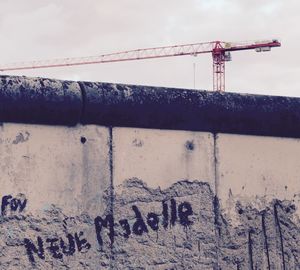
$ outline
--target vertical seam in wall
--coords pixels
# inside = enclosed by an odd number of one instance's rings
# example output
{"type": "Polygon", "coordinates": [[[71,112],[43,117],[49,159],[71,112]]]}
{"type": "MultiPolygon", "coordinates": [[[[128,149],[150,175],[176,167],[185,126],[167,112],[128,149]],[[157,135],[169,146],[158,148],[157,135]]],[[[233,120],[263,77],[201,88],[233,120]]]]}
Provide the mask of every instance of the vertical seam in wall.
{"type": "Polygon", "coordinates": [[[215,133],[213,133],[214,144],[213,148],[214,147],[213,151],[214,155],[214,175],[215,179],[213,180],[215,180],[214,184],[215,186],[215,190],[214,190],[216,197],[218,194],[219,179],[218,174],[218,165],[217,148],[217,139],[218,135],[215,133]]]}
{"type": "Polygon", "coordinates": [[[248,246],[249,262],[249,268],[252,270],[254,270],[253,257],[253,241],[251,237],[252,233],[253,233],[251,229],[248,232],[248,246]]]}
{"type": "Polygon", "coordinates": [[[269,252],[268,235],[267,237],[266,224],[265,219],[266,213],[264,210],[261,214],[262,221],[261,219],[262,225],[262,229],[264,241],[265,252],[267,257],[268,269],[269,270],[271,270],[270,257],[269,252]]]}
{"type": "Polygon", "coordinates": [[[217,269],[219,269],[219,257],[220,239],[220,224],[219,219],[220,213],[218,196],[217,192],[219,183],[218,174],[218,170],[217,145],[217,134],[215,133],[213,133],[213,145],[214,165],[214,203],[213,201],[215,220],[215,233],[217,248],[216,254],[217,260],[217,269]]]}
{"type": "Polygon", "coordinates": [[[79,123],[83,122],[82,121],[82,119],[85,114],[86,97],[86,90],[84,84],[82,82],[78,82],[81,92],[82,103],[81,106],[81,111],[79,117],[79,123]]]}
{"type": "MultiPolygon", "coordinates": [[[[114,189],[113,176],[114,178],[113,169],[113,128],[111,125],[109,128],[109,161],[110,179],[110,204],[109,206],[110,210],[110,214],[114,217],[114,189]]],[[[110,253],[111,251],[110,258],[110,269],[113,269],[113,263],[114,259],[113,250],[113,242],[110,247],[110,253]]],[[[114,218],[112,219],[114,220],[114,218]]]]}
{"type": "Polygon", "coordinates": [[[280,245],[282,261],[283,270],[286,270],[285,260],[284,247],[282,231],[280,223],[280,220],[278,214],[278,202],[277,200],[274,204],[274,211],[275,223],[278,229],[280,241],[280,245]]]}

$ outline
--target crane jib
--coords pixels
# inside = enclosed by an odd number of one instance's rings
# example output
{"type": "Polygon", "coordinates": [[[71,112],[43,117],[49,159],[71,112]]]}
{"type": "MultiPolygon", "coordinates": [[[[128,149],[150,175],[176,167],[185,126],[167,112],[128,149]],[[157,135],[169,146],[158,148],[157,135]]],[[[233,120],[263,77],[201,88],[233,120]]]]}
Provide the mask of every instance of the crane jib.
{"type": "Polygon", "coordinates": [[[0,71],[11,71],[35,69],[66,67],[93,64],[119,62],[138,60],[142,60],[178,56],[190,55],[195,56],[199,54],[212,53],[213,61],[213,90],[218,91],[225,91],[225,61],[231,61],[230,51],[249,50],[255,50],[258,52],[270,51],[272,47],[280,47],[281,43],[276,39],[272,40],[236,43],[230,42],[217,41],[188,44],[140,49],[126,51],[95,56],[71,58],[67,58],[28,62],[14,63],[0,66],[0,71]]]}

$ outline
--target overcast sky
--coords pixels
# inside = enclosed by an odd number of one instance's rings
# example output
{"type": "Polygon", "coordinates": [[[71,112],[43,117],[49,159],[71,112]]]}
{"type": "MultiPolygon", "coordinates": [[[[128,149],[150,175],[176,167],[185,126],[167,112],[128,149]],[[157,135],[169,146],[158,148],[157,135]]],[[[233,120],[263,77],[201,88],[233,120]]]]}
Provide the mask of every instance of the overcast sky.
{"type": "MultiPolygon", "coordinates": [[[[252,51],[232,52],[233,62],[226,62],[226,90],[233,92],[277,95],[300,96],[299,62],[300,56],[298,51],[300,36],[300,1],[293,0],[165,0],[42,0],[0,0],[0,64],[12,62],[95,55],[133,49],[220,40],[227,41],[262,40],[277,38],[283,43],[281,48],[273,48],[271,52],[259,53],[252,51]]],[[[194,62],[196,69],[196,89],[212,89],[212,60],[210,54],[204,54],[197,57],[188,56],[130,62],[90,65],[78,67],[23,71],[6,73],[20,75],[49,77],[63,79],[110,82],[183,88],[194,88],[194,62]]]]}

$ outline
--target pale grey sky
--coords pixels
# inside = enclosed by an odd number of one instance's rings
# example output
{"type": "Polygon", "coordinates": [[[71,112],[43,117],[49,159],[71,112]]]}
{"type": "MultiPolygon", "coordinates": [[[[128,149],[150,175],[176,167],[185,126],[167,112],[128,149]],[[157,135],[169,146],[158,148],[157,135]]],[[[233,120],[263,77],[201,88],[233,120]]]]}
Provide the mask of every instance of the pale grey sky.
{"type": "MultiPolygon", "coordinates": [[[[265,54],[252,51],[232,52],[233,62],[226,62],[226,90],[234,92],[279,95],[300,96],[299,63],[300,57],[297,50],[300,33],[298,26],[300,22],[300,1],[294,0],[183,0],[50,0],[0,0],[0,64],[12,62],[95,55],[132,49],[218,40],[229,41],[260,40],[279,38],[283,46],[265,54]]],[[[212,60],[210,54],[195,57],[188,56],[130,62],[92,65],[78,67],[12,72],[6,74],[49,77],[63,79],[110,82],[185,88],[193,88],[193,64],[196,63],[196,89],[212,89],[212,60]]]]}

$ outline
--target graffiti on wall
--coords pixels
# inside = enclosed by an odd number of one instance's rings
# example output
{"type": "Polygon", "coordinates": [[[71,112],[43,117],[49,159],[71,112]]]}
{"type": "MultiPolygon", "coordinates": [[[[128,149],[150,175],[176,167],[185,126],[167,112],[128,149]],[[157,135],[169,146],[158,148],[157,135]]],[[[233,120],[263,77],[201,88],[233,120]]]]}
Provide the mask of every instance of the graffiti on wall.
{"type": "Polygon", "coordinates": [[[275,200],[263,209],[259,210],[250,205],[245,205],[237,201],[235,208],[238,224],[232,224],[231,218],[224,215],[216,197],[207,183],[196,181],[180,181],[165,190],[148,188],[141,180],[131,179],[123,183],[120,193],[116,188],[113,212],[109,203],[106,211],[99,216],[69,217],[57,213],[49,219],[40,219],[31,217],[27,220],[27,208],[31,204],[23,194],[3,196],[1,202],[1,215],[8,222],[13,222],[13,217],[17,217],[17,223],[30,222],[29,228],[33,228],[33,234],[24,229],[20,242],[28,263],[32,265],[53,262],[61,263],[74,257],[91,254],[90,258],[102,257],[113,252],[112,264],[121,262],[123,269],[128,269],[133,265],[140,267],[147,265],[153,269],[184,269],[182,265],[196,268],[203,265],[213,269],[217,266],[226,269],[275,269],[279,268],[288,269],[296,269],[300,266],[299,227],[294,215],[296,210],[295,206],[292,202],[275,200]],[[82,222],[87,226],[81,227],[82,222]]]}
{"type": "MultiPolygon", "coordinates": [[[[132,212],[134,215],[134,221],[131,225],[127,218],[122,218],[117,222],[124,232],[118,235],[126,239],[133,235],[142,235],[148,233],[149,230],[158,231],[160,227],[167,229],[173,227],[177,223],[184,227],[192,225],[192,222],[189,218],[193,213],[192,205],[188,202],[185,201],[178,204],[174,198],[169,199],[161,202],[161,208],[159,213],[150,212],[143,216],[140,209],[137,205],[132,205],[132,212]]],[[[61,259],[65,256],[69,256],[73,255],[77,252],[86,252],[91,248],[91,244],[85,237],[84,232],[80,231],[72,234],[70,232],[63,237],[50,237],[43,239],[40,235],[35,239],[24,238],[24,245],[30,262],[35,263],[37,258],[45,260],[45,252],[48,252],[55,259],[61,259]]],[[[108,214],[104,216],[98,216],[94,218],[95,237],[96,237],[100,249],[103,249],[103,230],[105,229],[110,240],[110,245],[112,246],[116,237],[115,228],[116,224],[112,214],[108,214]]],[[[3,216],[7,215],[8,211],[13,215],[17,213],[21,213],[26,209],[27,201],[24,194],[14,198],[12,195],[7,195],[2,197],[1,212],[3,216]]]]}
{"type": "Polygon", "coordinates": [[[27,204],[27,200],[23,194],[19,194],[15,197],[14,197],[11,195],[6,195],[2,197],[1,202],[1,214],[2,216],[6,216],[8,212],[11,213],[15,213],[19,212],[19,213],[23,212],[27,204]]]}
{"type": "MultiPolygon", "coordinates": [[[[149,232],[149,228],[154,231],[158,231],[160,224],[165,229],[174,226],[177,221],[183,226],[188,226],[192,224],[192,221],[188,218],[193,214],[192,205],[188,202],[183,202],[179,204],[177,208],[176,200],[172,198],[170,201],[170,208],[167,201],[162,201],[162,208],[160,214],[152,212],[149,212],[144,218],[142,215],[137,205],[132,205],[132,210],[135,216],[135,221],[131,227],[127,219],[120,219],[118,222],[122,229],[123,229],[123,233],[121,234],[124,238],[128,238],[131,234],[140,235],[144,234],[149,232]],[[160,220],[159,216],[163,216],[160,220]]],[[[113,215],[107,215],[104,219],[99,216],[95,218],[95,226],[97,238],[98,242],[101,248],[103,246],[103,242],[101,234],[103,228],[107,228],[110,232],[108,234],[112,245],[114,241],[115,232],[114,227],[115,227],[113,215]]]]}

